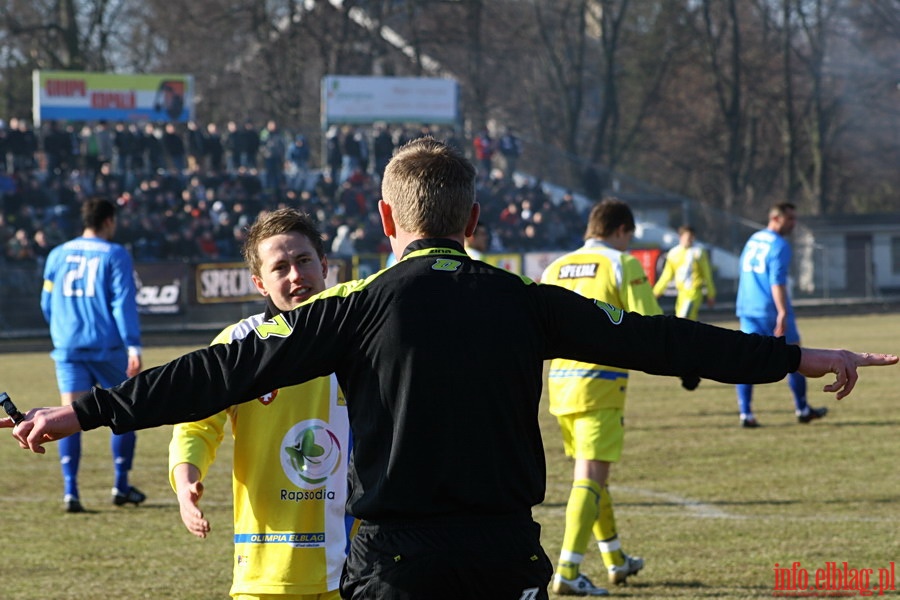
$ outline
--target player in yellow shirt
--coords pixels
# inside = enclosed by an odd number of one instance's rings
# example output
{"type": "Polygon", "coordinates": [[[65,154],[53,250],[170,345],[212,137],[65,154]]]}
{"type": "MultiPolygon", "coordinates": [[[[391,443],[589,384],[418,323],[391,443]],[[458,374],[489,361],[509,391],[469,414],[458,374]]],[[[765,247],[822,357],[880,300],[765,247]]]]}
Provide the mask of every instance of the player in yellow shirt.
{"type": "Polygon", "coordinates": [[[676,316],[698,321],[699,308],[705,297],[708,306],[714,306],[716,293],[707,251],[695,245],[696,231],[690,226],[685,225],[679,228],[679,244],[668,251],[662,273],[653,288],[654,295],[658,298],[664,293],[670,281],[674,279],[677,292],[675,311],[676,316]]]}
{"type": "MultiPolygon", "coordinates": [[[[554,358],[551,362],[548,377],[550,410],[558,419],[562,432],[566,454],[575,459],[573,486],[567,506],[565,532],[559,560],[551,585],[553,591],[559,595],[607,596],[607,589],[595,585],[579,570],[592,532],[598,543],[610,583],[619,584],[642,569],[644,564],[642,558],[629,556],[622,551],[607,483],[611,466],[621,455],[624,433],[624,411],[628,374],[625,369],[554,358]]],[[[593,207],[590,214],[583,247],[554,261],[543,273],[542,282],[561,286],[593,299],[645,315],[658,315],[662,313],[641,263],[626,251],[635,231],[634,217],[628,204],[608,197],[593,207]]]]}
{"type": "MultiPolygon", "coordinates": [[[[345,516],[350,438],[346,403],[333,374],[300,385],[276,389],[252,402],[239,404],[199,422],[175,425],[170,450],[170,481],[177,494],[182,520],[191,533],[205,539],[211,526],[198,505],[203,492],[203,481],[224,437],[225,421],[230,420],[234,441],[233,480],[235,548],[231,596],[239,600],[273,599],[338,600],[341,571],[346,555],[352,518],[345,516]]],[[[243,320],[220,333],[212,343],[226,343],[249,334],[264,321],[293,308],[325,288],[327,261],[319,232],[307,215],[288,208],[263,215],[250,229],[243,252],[253,281],[266,300],[266,311],[243,320]]]]}

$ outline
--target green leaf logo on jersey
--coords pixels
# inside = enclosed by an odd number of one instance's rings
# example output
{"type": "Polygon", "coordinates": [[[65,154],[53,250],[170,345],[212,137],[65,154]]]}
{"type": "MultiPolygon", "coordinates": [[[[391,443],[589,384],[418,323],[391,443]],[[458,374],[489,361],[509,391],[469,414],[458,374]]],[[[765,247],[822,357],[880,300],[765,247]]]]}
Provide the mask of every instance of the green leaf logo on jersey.
{"type": "Polygon", "coordinates": [[[342,448],[337,435],[327,428],[327,423],[320,420],[308,420],[297,424],[288,431],[282,442],[281,463],[286,476],[299,487],[306,489],[313,489],[319,487],[338,471],[342,458],[342,448]]]}
{"type": "Polygon", "coordinates": [[[608,303],[600,301],[595,301],[595,303],[599,308],[605,312],[613,324],[617,325],[621,323],[624,315],[624,310],[608,303]]]}

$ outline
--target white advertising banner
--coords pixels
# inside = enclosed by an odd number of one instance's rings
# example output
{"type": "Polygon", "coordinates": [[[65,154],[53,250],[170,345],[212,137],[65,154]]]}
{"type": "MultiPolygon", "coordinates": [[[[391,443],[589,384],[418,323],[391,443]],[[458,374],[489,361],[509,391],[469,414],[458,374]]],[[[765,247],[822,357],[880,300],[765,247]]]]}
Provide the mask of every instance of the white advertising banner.
{"type": "Polygon", "coordinates": [[[322,81],[322,104],[321,109],[323,129],[333,124],[371,123],[381,121],[391,123],[455,124],[458,120],[458,85],[455,80],[438,78],[343,76],[325,76],[322,81]]]}

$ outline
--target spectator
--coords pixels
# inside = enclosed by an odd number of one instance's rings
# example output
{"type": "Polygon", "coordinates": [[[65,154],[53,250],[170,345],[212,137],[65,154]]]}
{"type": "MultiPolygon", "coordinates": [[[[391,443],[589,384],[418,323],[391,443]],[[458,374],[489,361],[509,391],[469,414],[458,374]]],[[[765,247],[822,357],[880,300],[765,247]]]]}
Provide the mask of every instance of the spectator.
{"type": "Polygon", "coordinates": [[[205,168],[206,157],[207,153],[206,140],[206,135],[203,129],[198,125],[196,121],[192,120],[187,123],[187,166],[190,171],[195,172],[205,168]]]}
{"type": "Polygon", "coordinates": [[[6,122],[2,119],[0,119],[0,174],[5,174],[9,172],[10,168],[8,158],[8,137],[9,133],[6,122]]]}
{"type": "Polygon", "coordinates": [[[257,167],[257,157],[259,152],[260,142],[259,134],[254,126],[253,121],[249,120],[245,121],[243,128],[238,135],[239,147],[239,166],[255,170],[257,167]]]}
{"type": "Polygon", "coordinates": [[[44,230],[42,229],[37,229],[32,236],[32,246],[34,250],[34,256],[37,261],[39,267],[42,269],[53,246],[52,247],[44,230]]]}
{"type": "Polygon", "coordinates": [[[227,160],[227,167],[230,172],[236,172],[241,165],[241,156],[244,152],[244,141],[235,121],[228,121],[226,125],[226,132],[223,144],[227,160]]]}
{"type": "Polygon", "coordinates": [[[338,256],[347,257],[352,256],[356,253],[354,241],[352,234],[352,229],[348,224],[343,224],[338,227],[334,238],[331,245],[331,254],[338,256]]]}
{"type": "Polygon", "coordinates": [[[27,120],[20,118],[11,118],[9,125],[9,130],[7,140],[7,150],[11,156],[12,167],[14,172],[21,171],[29,171],[33,169],[35,165],[35,158],[34,154],[37,149],[36,137],[27,120]]]}
{"type": "Polygon", "coordinates": [[[340,177],[340,181],[343,182],[349,179],[350,175],[357,170],[363,169],[363,158],[367,155],[367,151],[363,146],[363,141],[360,137],[355,127],[349,126],[343,126],[340,141],[342,160],[340,177]]]}
{"type": "Polygon", "coordinates": [[[286,155],[285,141],[282,133],[278,128],[275,120],[269,120],[260,134],[260,142],[262,146],[262,154],[264,162],[265,176],[265,189],[273,193],[277,193],[282,189],[284,181],[284,166],[286,155]]]}
{"type": "Polygon", "coordinates": [[[493,167],[494,142],[486,128],[480,131],[473,141],[476,162],[478,169],[478,175],[480,179],[485,180],[489,178],[493,167]]]}
{"type": "Polygon", "coordinates": [[[219,258],[219,248],[212,232],[207,229],[202,229],[196,239],[197,249],[199,258],[203,260],[211,259],[216,260],[219,258]]]}
{"type": "Polygon", "coordinates": [[[457,133],[456,128],[449,128],[445,141],[447,145],[456,150],[462,152],[463,150],[463,143],[457,133]]]}
{"type": "Polygon", "coordinates": [[[307,181],[309,177],[309,171],[310,151],[305,134],[297,134],[288,152],[288,159],[290,167],[289,186],[292,190],[299,191],[305,191],[307,188],[307,181]]]}
{"type": "Polygon", "coordinates": [[[217,127],[215,123],[209,123],[207,126],[206,136],[204,141],[209,159],[209,167],[213,173],[221,173],[223,166],[224,148],[221,136],[218,131],[217,127]]]}
{"type": "Polygon", "coordinates": [[[374,172],[379,182],[383,177],[384,171],[395,150],[394,142],[391,134],[386,126],[380,125],[376,129],[376,134],[373,141],[374,172]]]}
{"type": "Polygon", "coordinates": [[[328,132],[326,139],[326,157],[329,174],[331,181],[338,183],[343,163],[343,154],[340,135],[336,127],[332,127],[328,132]]]}
{"type": "Polygon", "coordinates": [[[98,157],[100,164],[112,161],[114,152],[113,135],[108,126],[107,120],[100,120],[96,125],[94,129],[97,140],[98,148],[98,157]]]}
{"type": "Polygon", "coordinates": [[[132,157],[134,157],[136,141],[133,134],[127,125],[123,122],[119,122],[114,125],[113,143],[115,158],[115,163],[118,174],[124,179],[132,172],[132,157]]]}
{"type": "Polygon", "coordinates": [[[480,260],[484,260],[484,254],[489,251],[491,243],[491,235],[489,227],[484,222],[479,222],[470,236],[466,237],[465,244],[465,248],[468,255],[473,259],[480,260]]]}
{"type": "Polygon", "coordinates": [[[92,181],[99,173],[102,162],[99,137],[95,129],[89,125],[84,125],[81,130],[80,139],[80,154],[82,162],[81,167],[85,173],[91,177],[92,181]]]}
{"type": "Polygon", "coordinates": [[[507,127],[505,134],[499,139],[498,147],[500,154],[504,157],[505,167],[504,172],[507,180],[511,180],[516,170],[517,166],[518,160],[522,153],[522,144],[520,139],[516,136],[512,127],[507,127]]]}
{"type": "Polygon", "coordinates": [[[7,241],[6,246],[6,255],[7,259],[13,262],[29,262],[34,261],[36,256],[35,249],[29,235],[28,231],[20,228],[16,230],[12,238],[7,241]]]}
{"type": "Polygon", "coordinates": [[[144,146],[146,154],[147,165],[151,174],[158,173],[165,169],[165,163],[166,151],[162,141],[163,134],[159,128],[150,123],[145,125],[144,136],[144,146]]]}
{"type": "Polygon", "coordinates": [[[131,139],[130,149],[129,154],[126,160],[130,169],[130,176],[126,177],[126,187],[129,191],[133,190],[138,181],[142,180],[147,177],[147,173],[146,142],[144,134],[137,123],[129,123],[127,129],[131,139]]]}
{"type": "Polygon", "coordinates": [[[47,123],[47,130],[44,136],[43,143],[47,163],[46,166],[48,181],[52,181],[58,178],[64,177],[65,171],[70,167],[71,155],[71,144],[67,135],[60,127],[58,121],[52,120],[47,123]]]}
{"type": "Polygon", "coordinates": [[[187,167],[187,162],[185,145],[183,137],[179,132],[174,123],[167,123],[165,126],[165,131],[162,137],[162,143],[165,155],[170,169],[179,176],[183,174],[187,167]]]}

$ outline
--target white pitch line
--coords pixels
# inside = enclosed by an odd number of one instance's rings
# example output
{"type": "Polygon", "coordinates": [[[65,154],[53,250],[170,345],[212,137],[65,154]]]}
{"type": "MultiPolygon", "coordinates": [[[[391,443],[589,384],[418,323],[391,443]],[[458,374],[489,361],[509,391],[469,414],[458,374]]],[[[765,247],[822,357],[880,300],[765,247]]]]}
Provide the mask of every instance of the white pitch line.
{"type": "Polygon", "coordinates": [[[616,486],[611,486],[612,489],[621,491],[625,493],[664,501],[671,504],[684,508],[698,518],[733,519],[741,519],[745,517],[729,513],[711,504],[669,493],[661,492],[639,488],[616,486]]]}
{"type": "MultiPolygon", "coordinates": [[[[900,517],[885,516],[841,515],[825,515],[821,514],[803,515],[769,514],[740,515],[728,512],[718,507],[708,503],[664,492],[626,486],[609,486],[615,491],[661,500],[683,508],[696,518],[737,520],[772,521],[778,522],[787,519],[793,521],[847,523],[900,523],[900,517]]],[[[650,511],[665,516],[671,516],[671,512],[657,511],[650,511]]],[[[643,515],[648,513],[642,510],[643,515]]]]}

